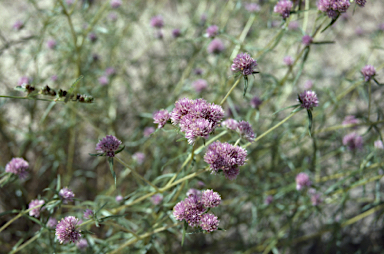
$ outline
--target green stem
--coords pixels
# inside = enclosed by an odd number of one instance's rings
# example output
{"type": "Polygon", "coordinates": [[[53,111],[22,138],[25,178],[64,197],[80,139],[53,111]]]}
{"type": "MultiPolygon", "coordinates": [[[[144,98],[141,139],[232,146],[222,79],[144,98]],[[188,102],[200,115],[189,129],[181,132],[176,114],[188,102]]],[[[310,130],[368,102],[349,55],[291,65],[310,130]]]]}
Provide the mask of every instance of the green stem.
{"type": "Polygon", "coordinates": [[[10,254],[13,254],[21,250],[31,243],[33,242],[40,237],[40,233],[37,234],[26,242],[18,247],[18,248],[10,252],[10,254]]]}
{"type": "Polygon", "coordinates": [[[241,137],[238,139],[237,140],[234,145],[235,146],[237,146],[239,143],[241,139],[241,137]]]}
{"type": "Polygon", "coordinates": [[[368,113],[368,122],[370,122],[371,108],[371,82],[369,82],[368,92],[369,94],[369,98],[368,113]]]}
{"type": "Polygon", "coordinates": [[[222,100],[220,103],[220,105],[224,105],[223,104],[228,97],[232,92],[234,89],[238,84],[241,78],[240,76],[236,81],[232,87],[226,95],[222,100]]]}

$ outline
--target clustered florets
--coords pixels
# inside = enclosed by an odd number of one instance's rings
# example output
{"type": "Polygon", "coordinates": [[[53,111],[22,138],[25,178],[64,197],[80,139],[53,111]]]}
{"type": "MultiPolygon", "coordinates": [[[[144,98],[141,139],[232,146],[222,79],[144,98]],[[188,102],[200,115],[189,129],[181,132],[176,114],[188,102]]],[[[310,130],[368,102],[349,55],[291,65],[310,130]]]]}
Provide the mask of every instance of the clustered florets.
{"type": "Polygon", "coordinates": [[[291,10],[293,6],[293,3],[291,1],[285,0],[280,0],[274,7],[274,12],[277,13],[281,14],[281,16],[285,19],[289,17],[290,15],[291,10]]]}
{"type": "Polygon", "coordinates": [[[184,132],[189,144],[193,144],[198,136],[199,137],[208,138],[209,134],[212,133],[219,124],[224,115],[224,111],[221,106],[217,105],[213,103],[209,103],[203,99],[192,100],[187,98],[184,98],[179,100],[175,103],[175,107],[171,113],[171,120],[173,125],[179,125],[182,132],[184,132]]]}
{"type": "Polygon", "coordinates": [[[346,146],[351,150],[361,149],[363,146],[363,141],[362,137],[355,132],[353,132],[344,136],[342,141],[344,146],[346,146]]]}
{"type": "Polygon", "coordinates": [[[301,104],[301,107],[305,108],[308,110],[314,108],[312,107],[317,107],[319,102],[316,93],[313,91],[304,91],[304,92],[300,94],[298,100],[301,104]]]}
{"type": "Polygon", "coordinates": [[[73,201],[73,199],[75,196],[75,194],[68,188],[66,187],[62,189],[59,192],[59,194],[63,200],[63,203],[66,204],[69,202],[73,201]]]}
{"type": "Polygon", "coordinates": [[[207,52],[211,54],[219,54],[223,51],[225,50],[225,46],[223,42],[220,39],[216,38],[215,39],[211,41],[207,48],[207,52]]]}
{"type": "Polygon", "coordinates": [[[360,7],[364,7],[366,3],[366,0],[356,0],[356,4],[360,6],[360,7]]]}
{"type": "Polygon", "coordinates": [[[216,36],[218,34],[219,30],[218,26],[214,25],[210,26],[206,29],[207,36],[212,38],[216,36]]]}
{"type": "Polygon", "coordinates": [[[296,189],[299,190],[300,190],[305,187],[310,187],[312,183],[309,177],[306,173],[299,173],[296,177],[296,189]]]}
{"type": "Polygon", "coordinates": [[[253,74],[255,70],[254,70],[257,65],[257,62],[247,53],[241,53],[236,56],[237,57],[233,60],[233,64],[231,66],[231,70],[234,72],[240,72],[242,75],[247,76],[253,74]]]}
{"type": "Polygon", "coordinates": [[[236,130],[238,126],[238,122],[235,120],[231,118],[230,118],[226,120],[221,124],[225,127],[231,130],[236,131],[236,130]]]}
{"type": "Polygon", "coordinates": [[[219,222],[218,218],[214,215],[207,212],[208,208],[216,207],[220,204],[221,200],[220,195],[212,190],[206,190],[201,193],[201,195],[193,194],[189,194],[189,196],[175,205],[173,209],[173,214],[177,220],[181,221],[185,220],[191,227],[195,227],[199,226],[207,232],[211,232],[218,229],[219,222]]]}
{"type": "Polygon", "coordinates": [[[158,127],[159,129],[164,127],[165,123],[166,124],[170,117],[169,112],[166,110],[161,110],[156,112],[155,112],[153,116],[154,122],[158,124],[158,127]]]}
{"type": "Polygon", "coordinates": [[[331,18],[335,18],[341,13],[346,12],[350,5],[350,4],[349,0],[319,0],[317,4],[318,9],[323,12],[324,12],[331,18]]]}
{"type": "MultiPolygon", "coordinates": [[[[44,200],[40,200],[37,199],[33,200],[29,203],[29,209],[33,208],[40,205],[42,205],[46,202],[44,200]]],[[[29,213],[30,216],[33,216],[37,218],[40,216],[41,206],[40,207],[30,210],[29,213]]]]}
{"type": "Polygon", "coordinates": [[[216,173],[222,170],[226,178],[232,180],[236,178],[239,173],[239,167],[245,164],[247,154],[246,150],[241,147],[232,145],[228,143],[223,143],[216,141],[209,146],[204,157],[204,161],[210,164],[210,168],[212,173],[216,173]]]}
{"type": "Polygon", "coordinates": [[[122,142],[112,135],[108,135],[100,141],[99,142],[96,146],[96,150],[106,153],[106,156],[110,157],[114,157],[115,156],[115,152],[119,149],[119,147],[122,143],[122,142]]]}
{"type": "Polygon", "coordinates": [[[80,240],[81,236],[80,232],[82,232],[78,229],[80,224],[79,219],[78,219],[73,216],[67,216],[58,223],[56,227],[56,233],[55,233],[57,238],[61,244],[64,243],[72,242],[74,243],[80,240]]]}
{"type": "Polygon", "coordinates": [[[375,76],[376,75],[376,71],[374,67],[375,66],[369,65],[367,65],[361,69],[361,73],[363,74],[364,78],[365,81],[367,82],[371,80],[371,78],[375,76]]]}
{"type": "Polygon", "coordinates": [[[238,122],[235,120],[230,118],[223,122],[222,125],[227,128],[238,132],[240,134],[241,138],[243,138],[252,143],[255,137],[255,134],[252,129],[252,127],[249,122],[245,121],[242,121],[238,122]]]}
{"type": "Polygon", "coordinates": [[[5,172],[11,173],[17,175],[21,179],[25,178],[28,174],[27,170],[29,166],[28,162],[21,158],[14,158],[6,165],[5,172]]]}

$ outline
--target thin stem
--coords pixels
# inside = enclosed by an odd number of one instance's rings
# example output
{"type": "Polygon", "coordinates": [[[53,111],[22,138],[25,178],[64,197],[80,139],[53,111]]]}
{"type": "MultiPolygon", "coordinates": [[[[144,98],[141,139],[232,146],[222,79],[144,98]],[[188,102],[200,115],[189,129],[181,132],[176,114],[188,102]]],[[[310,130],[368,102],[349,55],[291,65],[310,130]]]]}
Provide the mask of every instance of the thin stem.
{"type": "Polygon", "coordinates": [[[237,146],[241,139],[241,137],[238,139],[237,140],[234,145],[235,146],[237,146]]]}
{"type": "Polygon", "coordinates": [[[133,174],[134,172],[134,174],[145,182],[156,190],[156,192],[161,192],[158,188],[138,173],[137,172],[137,171],[132,168],[119,158],[117,157],[114,158],[124,166],[132,171],[133,174]]]}
{"type": "Polygon", "coordinates": [[[238,84],[241,78],[240,76],[236,81],[232,87],[226,95],[222,100],[220,103],[220,105],[224,105],[223,104],[228,97],[232,92],[234,89],[238,84]]]}
{"type": "Polygon", "coordinates": [[[370,122],[371,108],[371,82],[369,82],[368,92],[369,94],[369,98],[368,113],[368,122],[370,122]]]}
{"type": "Polygon", "coordinates": [[[235,47],[231,54],[230,59],[231,59],[235,58],[239,51],[241,47],[241,45],[244,41],[246,36],[256,17],[255,13],[254,15],[253,13],[249,18],[240,36],[239,37],[239,42],[235,47]]]}
{"type": "Polygon", "coordinates": [[[10,252],[10,254],[13,254],[21,250],[31,243],[33,242],[40,237],[40,233],[37,234],[26,242],[18,247],[18,248],[10,252]]]}

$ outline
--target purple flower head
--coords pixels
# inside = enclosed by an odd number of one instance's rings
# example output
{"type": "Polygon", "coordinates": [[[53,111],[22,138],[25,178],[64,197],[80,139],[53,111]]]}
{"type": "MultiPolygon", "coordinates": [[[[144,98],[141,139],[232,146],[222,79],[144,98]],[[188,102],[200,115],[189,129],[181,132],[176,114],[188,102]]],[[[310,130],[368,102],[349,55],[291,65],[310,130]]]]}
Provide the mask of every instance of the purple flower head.
{"type": "Polygon", "coordinates": [[[23,86],[31,83],[32,82],[32,78],[31,78],[27,76],[24,76],[20,78],[18,82],[19,87],[20,86],[23,86]]]}
{"type": "Polygon", "coordinates": [[[225,48],[224,44],[220,39],[216,38],[217,39],[212,40],[208,46],[207,51],[211,54],[220,54],[223,50],[224,52],[225,48]]]}
{"type": "MultiPolygon", "coordinates": [[[[356,116],[350,115],[349,115],[345,117],[342,123],[344,125],[354,124],[358,124],[359,122],[359,120],[354,117],[356,116]]],[[[356,126],[352,127],[355,129],[358,127],[356,126]]]]}
{"type": "Polygon", "coordinates": [[[199,93],[203,90],[207,88],[208,84],[206,80],[204,79],[199,79],[195,81],[192,84],[193,87],[197,93],[199,93]]]}
{"type": "Polygon", "coordinates": [[[123,201],[124,197],[123,199],[123,196],[119,195],[115,197],[116,202],[119,202],[123,201]]]}
{"type": "Polygon", "coordinates": [[[225,178],[227,178],[229,180],[235,180],[239,174],[240,173],[240,169],[236,167],[233,167],[228,170],[225,170],[224,173],[225,178]]]}
{"type": "Polygon", "coordinates": [[[235,120],[231,118],[228,119],[222,123],[223,126],[227,128],[235,131],[236,130],[238,126],[238,122],[235,120]]]}
{"type": "Polygon", "coordinates": [[[293,6],[293,3],[291,1],[285,0],[280,0],[274,7],[274,12],[277,13],[281,14],[281,15],[283,18],[284,19],[288,18],[290,15],[291,10],[293,6]]]}
{"type": "Polygon", "coordinates": [[[175,205],[173,209],[173,214],[176,219],[177,220],[181,221],[185,219],[186,207],[186,205],[184,201],[181,201],[175,205]]]}
{"type": "Polygon", "coordinates": [[[156,194],[152,196],[151,199],[152,204],[157,205],[161,203],[163,199],[163,195],[159,194],[156,194]]]}
{"type": "Polygon", "coordinates": [[[171,113],[170,119],[171,119],[173,125],[179,124],[181,119],[190,112],[192,111],[194,104],[194,100],[188,99],[189,98],[184,98],[175,102],[175,107],[171,113]]]}
{"type": "Polygon", "coordinates": [[[112,67],[108,67],[107,69],[106,67],[105,74],[108,76],[112,76],[116,74],[116,70],[112,67]]]}
{"type": "Polygon", "coordinates": [[[115,156],[115,152],[119,149],[119,147],[122,143],[122,142],[112,135],[108,135],[100,141],[99,142],[96,146],[96,150],[99,151],[106,153],[106,156],[110,157],[114,157],[115,156]]]}
{"type": "Polygon", "coordinates": [[[348,149],[352,150],[361,149],[363,146],[363,141],[361,136],[354,132],[348,134],[343,137],[343,145],[348,147],[348,149]]]}
{"type": "Polygon", "coordinates": [[[57,42],[53,39],[49,39],[47,42],[47,47],[52,50],[56,48],[57,44],[57,42]]]}
{"type": "Polygon", "coordinates": [[[306,173],[299,173],[296,177],[296,189],[299,190],[300,190],[305,187],[310,187],[312,183],[309,177],[306,173]]]}
{"type": "Polygon", "coordinates": [[[198,226],[201,218],[201,216],[206,210],[200,200],[196,196],[192,195],[188,196],[185,200],[180,202],[175,205],[173,213],[176,219],[181,221],[184,220],[191,226],[193,227],[198,226]]]}
{"type": "Polygon", "coordinates": [[[349,8],[350,4],[349,0],[319,0],[317,4],[318,9],[323,12],[324,12],[331,18],[336,18],[340,13],[347,12],[345,11],[349,8]]]}
{"type": "Polygon", "coordinates": [[[211,25],[213,26],[209,26],[206,30],[206,33],[208,37],[212,38],[216,36],[218,34],[219,30],[218,26],[214,25],[211,25]]]}
{"type": "Polygon", "coordinates": [[[361,73],[363,74],[364,78],[365,81],[367,82],[371,80],[371,78],[375,76],[376,75],[376,71],[374,67],[371,65],[367,65],[361,69],[361,73]]]}
{"type": "Polygon", "coordinates": [[[159,29],[163,27],[164,25],[164,21],[162,17],[163,16],[158,15],[156,16],[155,16],[151,19],[150,24],[153,27],[159,29]]]}
{"type": "Polygon", "coordinates": [[[188,140],[189,145],[190,144],[194,144],[196,138],[201,137],[205,138],[206,140],[209,136],[209,134],[213,132],[214,128],[213,123],[208,120],[209,119],[199,118],[194,117],[196,116],[190,115],[186,115],[181,119],[180,123],[181,131],[185,132],[185,136],[188,140]]]}
{"type": "Polygon", "coordinates": [[[79,240],[76,244],[77,248],[82,251],[86,249],[88,247],[88,243],[86,239],[83,238],[79,240]]]}
{"type": "Polygon", "coordinates": [[[28,162],[21,158],[14,158],[6,165],[5,170],[5,172],[11,173],[19,176],[20,179],[25,179],[28,174],[27,170],[29,166],[28,162]]]}
{"type": "Polygon", "coordinates": [[[254,69],[257,65],[257,62],[247,53],[240,53],[234,58],[233,63],[231,66],[231,70],[234,72],[238,72],[245,76],[250,75],[254,73],[254,69]]]}
{"type": "Polygon", "coordinates": [[[20,20],[18,20],[12,25],[13,29],[17,30],[21,30],[24,26],[24,23],[20,20]]]}
{"type": "Polygon", "coordinates": [[[297,30],[299,27],[299,22],[295,21],[291,21],[288,26],[289,29],[292,30],[297,30]]]}
{"type": "Polygon", "coordinates": [[[308,110],[314,108],[312,107],[317,107],[319,102],[316,93],[313,91],[305,91],[299,95],[298,101],[301,102],[301,107],[305,108],[308,110]]]}
{"type": "Polygon", "coordinates": [[[155,133],[155,128],[153,127],[145,127],[143,132],[143,136],[145,137],[149,137],[154,131],[155,133]]]}
{"type": "Polygon", "coordinates": [[[246,150],[238,146],[234,146],[228,143],[222,143],[217,141],[209,145],[207,150],[204,156],[204,161],[210,164],[210,168],[212,173],[216,173],[220,170],[224,170],[224,173],[231,170],[229,176],[235,174],[237,171],[237,167],[245,164],[247,154],[246,150]]]}
{"type": "Polygon", "coordinates": [[[199,190],[192,188],[188,190],[186,194],[187,198],[188,197],[191,195],[196,196],[197,199],[200,199],[202,196],[202,192],[199,190]]]}
{"type": "Polygon", "coordinates": [[[258,109],[260,105],[261,105],[263,101],[257,96],[255,96],[251,99],[250,103],[251,107],[257,109],[258,109]]]}
{"type": "Polygon", "coordinates": [[[356,4],[360,6],[360,7],[364,7],[366,3],[366,0],[356,0],[356,4]]]}
{"type": "Polygon", "coordinates": [[[311,198],[311,202],[313,206],[317,206],[321,204],[322,202],[321,195],[317,193],[316,193],[312,195],[311,198]]]}
{"type": "Polygon", "coordinates": [[[145,154],[141,152],[137,152],[133,154],[132,158],[140,165],[144,162],[145,158],[145,154]]]}
{"type": "Polygon", "coordinates": [[[81,232],[78,228],[80,223],[78,219],[73,216],[68,216],[64,218],[57,224],[56,228],[56,232],[55,234],[57,238],[61,244],[64,243],[72,242],[74,243],[80,240],[81,236],[80,232],[81,232]]]}
{"type": "Polygon", "coordinates": [[[49,228],[53,228],[51,229],[55,228],[58,223],[58,221],[54,218],[50,217],[47,222],[46,226],[49,228]]]}
{"type": "Polygon", "coordinates": [[[246,3],[245,5],[245,9],[250,12],[259,12],[260,10],[260,6],[256,3],[246,3]]]}
{"type": "Polygon", "coordinates": [[[313,86],[313,82],[310,80],[306,80],[304,84],[304,89],[306,90],[310,90],[313,86]]]}
{"type": "Polygon", "coordinates": [[[93,43],[97,41],[98,38],[96,34],[92,32],[92,34],[91,32],[88,36],[89,40],[93,43]]]}
{"type": "Polygon", "coordinates": [[[117,21],[118,15],[117,17],[117,13],[113,12],[112,12],[108,14],[108,20],[112,21],[113,22],[117,21]]]}
{"type": "Polygon", "coordinates": [[[212,214],[208,213],[202,215],[200,223],[200,227],[205,231],[210,232],[214,231],[218,229],[219,222],[218,217],[212,214]]]}
{"type": "Polygon", "coordinates": [[[202,197],[201,199],[203,204],[206,208],[217,207],[220,203],[221,202],[221,198],[219,194],[218,193],[208,189],[202,192],[202,197]]]}
{"type": "Polygon", "coordinates": [[[154,122],[158,124],[158,128],[160,129],[164,127],[164,126],[170,118],[170,115],[168,111],[166,110],[161,110],[156,112],[155,112],[153,116],[154,122]]]}
{"type": "MultiPolygon", "coordinates": [[[[34,200],[32,200],[29,204],[29,209],[30,209],[37,206],[42,205],[46,202],[44,200],[40,200],[36,199],[34,200]]],[[[37,219],[40,215],[40,213],[41,207],[39,207],[35,209],[29,211],[29,215],[32,216],[36,217],[37,219]]]]}
{"type": "Polygon", "coordinates": [[[51,78],[52,81],[55,82],[58,80],[58,76],[56,75],[52,75],[51,78]]]}
{"type": "Polygon", "coordinates": [[[99,77],[98,82],[101,83],[99,84],[103,86],[108,85],[109,81],[108,77],[106,76],[103,76],[99,77]]]}
{"type": "Polygon", "coordinates": [[[265,198],[265,202],[264,200],[265,204],[270,205],[273,201],[273,196],[269,195],[265,198]]]}
{"type": "Polygon", "coordinates": [[[180,29],[174,29],[173,28],[172,33],[173,38],[177,38],[181,36],[181,32],[180,29]]]}
{"type": "Polygon", "coordinates": [[[384,146],[382,141],[380,140],[376,140],[374,143],[374,147],[377,149],[384,149],[384,146]]]}
{"type": "Polygon", "coordinates": [[[86,209],[84,212],[83,217],[86,219],[91,219],[93,216],[93,211],[90,209],[86,209]]]}
{"type": "Polygon", "coordinates": [[[294,62],[294,60],[291,56],[287,56],[285,57],[284,57],[283,61],[285,65],[290,66],[292,66],[294,62]]]}
{"type": "Polygon", "coordinates": [[[66,204],[69,202],[73,201],[73,199],[75,195],[72,191],[73,190],[71,190],[66,187],[62,189],[59,192],[59,194],[63,200],[63,203],[66,204]]]}
{"type": "Polygon", "coordinates": [[[241,135],[240,136],[250,142],[254,142],[253,141],[255,138],[255,134],[252,129],[252,127],[249,122],[245,121],[240,121],[238,124],[237,128],[237,132],[241,135]]]}
{"type": "Polygon", "coordinates": [[[120,7],[122,3],[122,1],[120,0],[111,0],[110,3],[111,8],[114,8],[115,9],[120,7]]]}
{"type": "Polygon", "coordinates": [[[302,38],[302,42],[305,46],[309,46],[313,41],[313,38],[312,37],[308,35],[304,35],[302,38]]]}

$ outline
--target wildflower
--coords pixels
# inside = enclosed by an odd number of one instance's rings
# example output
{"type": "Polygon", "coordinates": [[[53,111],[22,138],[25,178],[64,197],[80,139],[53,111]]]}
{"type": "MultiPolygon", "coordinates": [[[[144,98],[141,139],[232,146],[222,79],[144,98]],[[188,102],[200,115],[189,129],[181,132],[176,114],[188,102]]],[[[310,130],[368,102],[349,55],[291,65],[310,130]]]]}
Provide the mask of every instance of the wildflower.
{"type": "Polygon", "coordinates": [[[383,142],[380,140],[376,140],[374,143],[374,147],[377,149],[384,149],[383,142]]]}
{"type": "Polygon", "coordinates": [[[201,218],[201,216],[206,210],[201,202],[196,196],[192,195],[189,196],[189,197],[175,205],[173,213],[176,219],[181,221],[184,220],[191,226],[193,227],[198,226],[201,218]]]}
{"type": "Polygon", "coordinates": [[[99,84],[103,86],[108,85],[109,81],[108,77],[106,76],[103,76],[99,77],[98,82],[101,83],[99,84]]]}
{"type": "Polygon", "coordinates": [[[273,196],[269,195],[265,198],[265,202],[264,200],[265,204],[270,205],[273,201],[273,196]]]}
{"type": "Polygon", "coordinates": [[[57,42],[53,39],[49,39],[47,42],[47,47],[52,50],[56,48],[57,44],[57,42]]]}
{"type": "Polygon", "coordinates": [[[76,245],[78,249],[82,251],[86,249],[88,247],[88,243],[86,239],[83,238],[78,241],[76,245]]]}
{"type": "Polygon", "coordinates": [[[204,156],[204,161],[210,164],[210,168],[212,173],[216,173],[220,170],[222,170],[226,173],[228,178],[233,178],[234,174],[236,177],[238,173],[238,167],[245,164],[247,154],[246,150],[238,146],[234,146],[227,143],[222,143],[217,141],[209,145],[207,150],[204,156]]]}
{"type": "MultiPolygon", "coordinates": [[[[359,120],[354,117],[356,116],[350,115],[349,115],[345,117],[342,123],[342,125],[357,124],[359,123],[359,120]]],[[[356,127],[353,127],[355,130],[357,126],[354,126],[356,127]]]]}
{"type": "Polygon", "coordinates": [[[200,225],[202,229],[208,232],[210,232],[214,231],[218,229],[219,222],[218,217],[212,214],[208,213],[207,214],[203,214],[201,218],[200,225]]]}
{"type": "Polygon", "coordinates": [[[249,142],[253,142],[255,135],[252,129],[252,127],[249,122],[245,121],[240,121],[238,124],[237,128],[237,132],[239,133],[241,137],[249,141],[249,142]]]}
{"type": "Polygon", "coordinates": [[[356,0],[356,4],[360,6],[360,7],[364,7],[366,3],[366,0],[356,0]]]}
{"type": "Polygon", "coordinates": [[[114,8],[115,9],[120,7],[122,3],[122,1],[120,0],[111,0],[110,2],[111,8],[114,8]]]}
{"type": "Polygon", "coordinates": [[[305,173],[299,173],[296,177],[296,188],[297,190],[301,190],[302,188],[311,186],[312,183],[311,182],[308,175],[305,173]]]}
{"type": "Polygon", "coordinates": [[[58,76],[56,75],[52,75],[51,78],[52,81],[55,82],[58,80],[58,76]]]}
{"type": "Polygon", "coordinates": [[[311,198],[311,202],[313,206],[317,206],[322,203],[321,195],[317,193],[316,193],[312,195],[311,198]]]}
{"type": "MultiPolygon", "coordinates": [[[[37,206],[42,205],[46,202],[44,200],[40,200],[36,199],[34,200],[32,200],[29,204],[29,209],[30,209],[37,206]]],[[[29,211],[29,215],[32,216],[36,217],[37,219],[40,215],[40,213],[41,207],[39,207],[35,209],[29,211]]]]}
{"type": "Polygon", "coordinates": [[[308,110],[318,106],[318,101],[319,103],[316,93],[313,91],[305,91],[299,95],[298,101],[301,103],[301,107],[305,108],[308,110]]]}
{"type": "Polygon", "coordinates": [[[64,218],[57,224],[56,228],[56,232],[55,234],[57,238],[61,244],[64,243],[72,242],[74,243],[78,241],[81,237],[80,230],[78,229],[80,222],[79,224],[79,219],[78,219],[73,216],[68,216],[64,218]]]}
{"type": "Polygon", "coordinates": [[[238,126],[238,122],[235,120],[231,118],[228,119],[222,123],[223,126],[227,128],[235,131],[236,130],[238,126]]]}
{"type": "Polygon", "coordinates": [[[165,123],[166,124],[170,117],[169,112],[166,110],[161,110],[156,112],[155,112],[153,116],[154,122],[158,124],[158,128],[160,129],[164,127],[165,123]]]}
{"type": "Polygon", "coordinates": [[[320,11],[325,12],[328,16],[329,17],[334,19],[335,18],[341,13],[344,13],[349,8],[350,4],[349,0],[319,0],[317,4],[317,6],[320,11]]]}
{"type": "Polygon", "coordinates": [[[246,3],[245,5],[245,9],[250,12],[256,12],[260,11],[260,6],[256,3],[246,3]]]}
{"type": "Polygon", "coordinates": [[[120,202],[123,201],[123,196],[119,195],[115,197],[116,202],[120,202]]]}
{"type": "Polygon", "coordinates": [[[207,88],[208,84],[206,80],[204,79],[199,79],[195,81],[192,84],[193,87],[197,93],[199,93],[203,90],[207,88]]]}
{"type": "Polygon", "coordinates": [[[351,150],[361,149],[363,146],[363,141],[361,136],[354,132],[351,133],[344,136],[342,141],[344,146],[346,146],[351,150]]]}
{"type": "Polygon", "coordinates": [[[20,86],[24,86],[31,83],[32,82],[32,78],[31,78],[27,76],[24,76],[20,78],[18,82],[19,87],[20,86]]]}
{"type": "Polygon", "coordinates": [[[25,179],[28,174],[27,170],[29,166],[28,162],[21,158],[14,158],[6,165],[5,170],[5,172],[11,173],[19,176],[20,179],[25,179]]]}
{"type": "Polygon", "coordinates": [[[181,32],[180,29],[174,29],[173,28],[172,33],[173,38],[177,38],[181,36],[181,32]]]}
{"type": "Polygon", "coordinates": [[[361,73],[363,74],[365,82],[367,82],[371,80],[371,78],[375,76],[376,75],[376,71],[374,67],[371,65],[367,65],[361,69],[361,73]]]}
{"type": "Polygon", "coordinates": [[[202,198],[201,198],[203,205],[207,208],[216,207],[220,204],[221,200],[221,199],[220,195],[212,190],[206,190],[202,192],[202,198]]]}
{"type": "Polygon", "coordinates": [[[202,194],[203,193],[199,190],[192,188],[188,190],[186,194],[187,197],[191,195],[193,195],[197,197],[199,199],[201,198],[202,194]]]}
{"type": "Polygon", "coordinates": [[[221,40],[216,38],[217,39],[212,40],[210,44],[209,44],[207,49],[208,53],[213,54],[219,54],[226,49],[222,41],[221,40]]]}
{"type": "Polygon", "coordinates": [[[143,136],[145,137],[149,137],[155,130],[155,128],[153,127],[146,127],[145,129],[144,127],[143,136]]]}
{"type": "Polygon", "coordinates": [[[24,27],[24,23],[22,21],[18,20],[12,25],[13,29],[18,30],[20,30],[24,27]]]}
{"type": "Polygon", "coordinates": [[[254,69],[257,65],[257,62],[247,53],[241,53],[237,55],[233,61],[233,63],[231,66],[231,70],[234,72],[238,72],[245,76],[250,75],[254,73],[254,69]]]}
{"type": "Polygon", "coordinates": [[[218,26],[214,25],[210,26],[206,29],[207,36],[211,38],[215,37],[218,34],[219,30],[218,26]]]}
{"type": "Polygon", "coordinates": [[[280,0],[274,7],[274,12],[281,14],[281,15],[283,18],[284,19],[288,18],[290,15],[291,10],[293,6],[293,3],[291,1],[285,0],[280,0]]]}
{"type": "Polygon", "coordinates": [[[89,40],[93,43],[97,41],[98,38],[96,34],[92,32],[92,34],[91,32],[88,36],[89,40]]]}
{"type": "Polygon", "coordinates": [[[91,219],[93,216],[93,211],[90,209],[86,209],[84,212],[83,217],[86,219],[91,219]]]}
{"type": "Polygon", "coordinates": [[[105,155],[109,157],[113,157],[115,156],[115,152],[119,149],[119,147],[122,143],[122,142],[112,135],[108,135],[100,141],[99,142],[96,146],[96,150],[106,153],[105,155]]]}
{"type": "Polygon", "coordinates": [[[284,57],[283,61],[285,65],[290,66],[292,66],[294,61],[294,60],[291,56],[287,56],[285,57],[284,57]]]}
{"type": "Polygon", "coordinates": [[[66,204],[69,202],[73,201],[73,199],[75,195],[72,191],[73,190],[71,190],[66,187],[64,188],[59,191],[59,195],[63,198],[63,203],[66,204]]]}
{"type": "Polygon", "coordinates": [[[151,197],[151,202],[155,205],[157,205],[161,203],[163,199],[163,196],[160,194],[156,194],[151,197]]]}
{"type": "Polygon", "coordinates": [[[112,76],[116,74],[116,70],[112,67],[109,67],[105,70],[105,74],[108,76],[112,76]]]}
{"type": "Polygon", "coordinates": [[[141,152],[137,152],[133,154],[132,158],[140,165],[144,162],[145,158],[145,154],[141,152]]]}
{"type": "Polygon", "coordinates": [[[257,96],[255,96],[251,99],[250,103],[251,107],[257,109],[258,109],[261,104],[262,104],[262,100],[257,96]]]}
{"type": "Polygon", "coordinates": [[[240,169],[236,167],[233,167],[228,170],[226,170],[223,172],[226,179],[227,178],[229,180],[235,180],[239,174],[240,173],[240,169]]]}
{"type": "Polygon", "coordinates": [[[158,15],[159,16],[155,16],[151,19],[150,24],[153,27],[159,29],[163,27],[164,26],[164,22],[162,16],[158,15]]]}
{"type": "Polygon", "coordinates": [[[304,89],[306,90],[310,90],[313,86],[313,82],[310,80],[306,80],[304,84],[304,89]]]}
{"type": "Polygon", "coordinates": [[[304,35],[302,38],[302,42],[305,46],[309,46],[313,41],[313,38],[312,37],[308,35],[304,35]]]}
{"type": "Polygon", "coordinates": [[[55,218],[50,217],[47,222],[46,226],[49,228],[55,228],[58,222],[55,218]]]}

